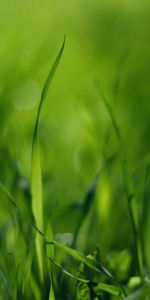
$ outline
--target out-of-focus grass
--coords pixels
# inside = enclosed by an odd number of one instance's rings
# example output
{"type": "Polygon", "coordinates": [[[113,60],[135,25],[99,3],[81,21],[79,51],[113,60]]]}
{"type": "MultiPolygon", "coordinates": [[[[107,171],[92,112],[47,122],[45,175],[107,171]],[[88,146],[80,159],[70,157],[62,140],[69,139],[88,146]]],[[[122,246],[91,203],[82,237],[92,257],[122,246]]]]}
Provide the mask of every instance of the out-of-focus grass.
{"type": "MultiPolygon", "coordinates": [[[[97,96],[94,83],[96,79],[109,99],[122,133],[135,192],[133,206],[136,223],[144,245],[146,275],[150,269],[149,252],[149,176],[149,152],[150,144],[149,140],[150,124],[149,111],[150,81],[150,41],[149,37],[150,25],[150,6],[149,1],[90,1],[28,1],[0,1],[0,122],[1,129],[0,150],[0,180],[12,196],[23,215],[23,223],[17,224],[16,213],[8,198],[8,193],[0,192],[0,275],[1,289],[5,298],[11,299],[13,293],[14,297],[23,297],[22,290],[23,275],[26,269],[26,262],[33,260],[29,286],[27,291],[24,284],[24,299],[30,299],[34,295],[35,299],[40,299],[42,289],[38,277],[38,270],[34,258],[34,245],[35,231],[31,225],[32,219],[30,185],[32,136],[36,114],[42,88],[47,74],[64,34],[66,35],[66,47],[59,68],[47,97],[52,100],[46,102],[41,115],[39,132],[41,148],[41,157],[43,173],[44,224],[47,225],[51,218],[55,235],[69,233],[71,238],[77,231],[76,247],[88,254],[100,243],[100,259],[113,271],[115,276],[125,284],[131,276],[137,275],[137,268],[134,256],[133,240],[124,192],[122,174],[117,156],[119,151],[116,137],[111,126],[110,120],[104,105],[97,96]],[[83,204],[86,197],[88,188],[101,167],[114,153],[117,157],[104,169],[99,178],[93,202],[89,209],[83,211],[83,204]],[[18,273],[18,286],[16,287],[13,276],[18,273]],[[120,261],[126,262],[122,267],[120,261]],[[140,221],[137,215],[141,217],[140,221]]],[[[61,277],[59,282],[66,299],[73,298],[74,282],[61,277]]],[[[60,264],[64,262],[64,255],[57,250],[56,255],[60,264]]],[[[45,300],[48,296],[49,279],[45,283],[45,300]]],[[[57,277],[54,270],[54,288],[58,289],[57,277]]],[[[62,296],[60,289],[56,294],[59,300],[62,296]]],[[[72,268],[70,260],[66,258],[68,267],[72,268]]]]}

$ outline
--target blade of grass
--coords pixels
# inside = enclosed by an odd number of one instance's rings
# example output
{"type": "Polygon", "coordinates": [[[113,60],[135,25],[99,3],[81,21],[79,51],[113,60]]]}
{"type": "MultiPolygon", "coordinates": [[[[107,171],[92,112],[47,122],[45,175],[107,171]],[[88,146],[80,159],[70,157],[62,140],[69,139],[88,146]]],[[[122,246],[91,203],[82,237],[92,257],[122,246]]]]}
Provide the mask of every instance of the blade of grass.
{"type": "Polygon", "coordinates": [[[72,245],[73,246],[75,245],[81,228],[84,221],[93,203],[95,195],[100,178],[100,177],[102,173],[109,164],[111,164],[111,162],[113,162],[116,157],[116,153],[107,158],[106,160],[99,170],[88,188],[87,192],[86,192],[82,203],[79,208],[80,208],[80,215],[78,219],[77,225],[75,230],[74,237],[72,245]]]}
{"type": "Polygon", "coordinates": [[[111,120],[120,148],[120,154],[122,169],[123,177],[124,181],[124,185],[127,201],[129,214],[132,226],[132,227],[134,242],[136,257],[138,269],[138,271],[142,279],[143,279],[144,276],[143,259],[140,258],[143,256],[140,241],[139,243],[139,238],[137,229],[135,221],[131,203],[134,196],[133,193],[133,188],[131,176],[130,171],[129,173],[128,163],[126,151],[123,139],[118,125],[115,118],[113,110],[105,95],[96,83],[96,88],[99,96],[101,96],[101,98],[107,110],[111,120]]]}
{"type": "Polygon", "coordinates": [[[94,271],[104,275],[111,279],[120,289],[124,296],[126,296],[126,292],[125,292],[123,287],[112,275],[105,267],[94,259],[92,259],[86,256],[78,251],[75,250],[69,247],[54,240],[52,241],[46,241],[46,244],[52,245],[52,244],[59,248],[63,250],[67,253],[69,254],[77,260],[81,262],[94,271]]]}
{"type": "Polygon", "coordinates": [[[95,288],[93,288],[95,293],[97,294],[101,291],[105,291],[109,293],[117,296],[122,295],[122,293],[118,287],[114,285],[107,284],[101,283],[91,282],[88,280],[84,278],[79,277],[69,272],[63,267],[54,260],[53,260],[49,258],[52,263],[58,268],[66,275],[74,279],[83,283],[91,284],[90,285],[95,288]]]}
{"type": "MultiPolygon", "coordinates": [[[[38,227],[42,232],[43,230],[43,210],[42,189],[42,179],[41,166],[40,159],[39,138],[38,133],[39,121],[41,110],[47,94],[49,88],[56,71],[60,61],[64,48],[65,42],[65,38],[62,45],[62,46],[54,62],[46,80],[42,91],[40,102],[38,108],[36,119],[33,136],[32,143],[32,149],[31,170],[31,181],[32,203],[32,208],[35,221],[38,227]]],[[[43,281],[43,240],[40,235],[36,235],[36,241],[35,239],[37,255],[41,281],[43,281]]]]}
{"type": "Polygon", "coordinates": [[[19,228],[22,232],[24,236],[23,225],[23,220],[21,212],[17,204],[16,203],[15,199],[13,197],[6,187],[0,182],[0,188],[7,198],[15,210],[15,216],[14,216],[12,211],[10,211],[15,228],[16,234],[16,239],[17,237],[19,228]]]}
{"type": "Polygon", "coordinates": [[[103,283],[99,283],[94,289],[94,292],[97,294],[99,294],[100,291],[104,291],[116,296],[124,296],[118,287],[113,285],[103,283]]]}
{"type": "Polygon", "coordinates": [[[62,266],[54,260],[52,260],[49,256],[48,258],[51,262],[53,264],[58,268],[59,268],[61,272],[62,272],[66,275],[72,278],[82,282],[85,283],[89,283],[89,280],[87,280],[83,278],[77,276],[69,272],[62,266]]]}
{"type": "Polygon", "coordinates": [[[54,290],[53,287],[52,281],[52,277],[50,274],[50,287],[49,300],[55,300],[54,290]]]}
{"type": "Polygon", "coordinates": [[[29,245],[26,258],[24,264],[24,277],[22,283],[22,292],[24,295],[25,290],[27,287],[29,283],[31,274],[31,269],[33,260],[34,250],[34,239],[33,236],[29,242],[29,245]]]}
{"type": "MultiPolygon", "coordinates": [[[[53,288],[52,273],[51,263],[50,262],[48,266],[48,270],[50,281],[49,297],[49,300],[51,300],[55,299],[54,290],[53,288]]],[[[53,245],[50,247],[49,248],[46,244],[46,260],[48,256],[52,259],[54,259],[54,249],[53,245]]],[[[53,239],[53,232],[51,224],[51,222],[48,222],[46,234],[47,237],[51,239],[52,237],[53,239]]]]}
{"type": "MultiPolygon", "coordinates": [[[[17,221],[18,219],[18,224],[20,227],[20,229],[24,235],[23,226],[23,216],[14,198],[10,192],[8,191],[7,187],[5,187],[0,181],[0,188],[12,205],[16,211],[17,221]]],[[[40,231],[36,225],[35,220],[33,214],[31,214],[31,226],[37,230],[41,235],[45,236],[45,234],[41,231],[40,231]]]]}
{"type": "Polygon", "coordinates": [[[30,279],[29,277],[30,282],[29,283],[31,287],[32,293],[33,291],[34,299],[38,300],[42,300],[41,291],[39,285],[36,280],[36,278],[35,278],[33,273],[32,272],[31,270],[30,279]]]}
{"type": "Polygon", "coordinates": [[[2,191],[8,198],[11,203],[15,208],[16,209],[18,210],[17,204],[16,203],[12,196],[6,187],[0,182],[0,188],[2,191]]]}
{"type": "MultiPolygon", "coordinates": [[[[143,203],[141,211],[141,217],[140,224],[141,232],[140,232],[142,248],[143,258],[143,264],[146,278],[148,276],[150,269],[149,271],[148,258],[148,254],[146,250],[145,239],[144,235],[146,231],[146,226],[148,226],[148,222],[149,214],[148,216],[149,208],[149,197],[148,190],[149,192],[150,174],[150,164],[148,164],[146,168],[145,174],[144,187],[144,196],[143,203]]],[[[147,248],[149,249],[148,245],[147,248]]],[[[149,241],[148,242],[149,244],[149,241]]]]}

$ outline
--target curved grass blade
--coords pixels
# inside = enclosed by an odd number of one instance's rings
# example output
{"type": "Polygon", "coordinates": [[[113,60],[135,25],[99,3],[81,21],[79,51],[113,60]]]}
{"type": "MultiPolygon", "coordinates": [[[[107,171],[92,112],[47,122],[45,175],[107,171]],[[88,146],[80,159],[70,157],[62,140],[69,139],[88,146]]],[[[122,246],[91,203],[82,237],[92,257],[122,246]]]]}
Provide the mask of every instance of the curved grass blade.
{"type": "Polygon", "coordinates": [[[112,276],[109,271],[108,271],[100,264],[97,261],[90,258],[86,256],[78,251],[71,248],[65,245],[60,243],[57,241],[53,240],[52,242],[46,241],[47,244],[52,244],[68,253],[69,254],[77,260],[83,263],[90,268],[95,271],[99,273],[103,273],[104,274],[110,278],[112,278],[112,276]]]}
{"type": "Polygon", "coordinates": [[[100,291],[104,291],[116,296],[124,296],[120,290],[117,286],[103,283],[99,283],[94,289],[94,292],[97,294],[99,294],[100,291]]]}
{"type": "Polygon", "coordinates": [[[90,281],[86,279],[79,277],[69,272],[62,266],[54,260],[52,260],[49,256],[48,258],[51,262],[52,263],[58,268],[59,268],[61,272],[62,272],[66,275],[74,279],[84,283],[89,283],[90,281]]]}
{"type": "MultiPolygon", "coordinates": [[[[42,107],[44,102],[50,85],[55,73],[60,61],[64,48],[65,42],[65,38],[62,45],[62,46],[54,62],[46,80],[42,91],[40,102],[38,108],[34,130],[32,144],[32,150],[31,171],[31,181],[32,203],[32,207],[33,213],[37,227],[42,231],[43,231],[43,210],[42,189],[42,175],[41,170],[40,155],[39,142],[38,131],[39,119],[42,107]]],[[[41,281],[43,281],[43,240],[40,235],[36,235],[36,241],[35,239],[37,255],[39,268],[41,281]]]]}
{"type": "Polygon", "coordinates": [[[55,261],[50,258],[49,259],[57,268],[67,276],[76,280],[82,283],[91,284],[92,287],[93,285],[93,289],[95,294],[99,294],[100,291],[104,291],[116,296],[123,296],[122,292],[120,290],[117,286],[108,284],[101,283],[97,284],[96,282],[91,282],[88,280],[84,278],[82,278],[73,274],[69,272],[62,266],[55,261]]]}
{"type": "Polygon", "coordinates": [[[32,145],[32,149],[35,142],[36,142],[36,138],[38,129],[39,119],[42,107],[44,102],[49,88],[56,71],[58,66],[63,53],[64,48],[65,44],[65,38],[64,36],[64,40],[61,48],[52,66],[50,70],[47,78],[44,85],[41,96],[40,103],[39,103],[37,115],[35,125],[33,138],[32,145]]]}
{"type": "Polygon", "coordinates": [[[137,228],[135,221],[131,203],[134,196],[133,191],[133,185],[130,172],[129,172],[127,155],[124,143],[120,129],[116,121],[113,110],[105,95],[96,83],[96,88],[98,93],[101,97],[104,104],[107,110],[111,120],[120,148],[120,156],[122,168],[123,177],[124,181],[124,185],[127,201],[128,206],[128,210],[131,222],[133,234],[135,250],[137,263],[138,269],[138,271],[142,279],[144,278],[143,256],[140,240],[139,242],[139,236],[137,228]]]}
{"type": "Polygon", "coordinates": [[[59,248],[63,250],[67,253],[69,254],[77,260],[81,262],[94,271],[104,275],[108,277],[114,282],[117,284],[125,297],[126,294],[123,287],[122,286],[112,275],[105,267],[94,259],[92,259],[86,256],[78,251],[75,250],[69,247],[54,240],[52,241],[46,241],[46,244],[52,244],[59,248]]]}

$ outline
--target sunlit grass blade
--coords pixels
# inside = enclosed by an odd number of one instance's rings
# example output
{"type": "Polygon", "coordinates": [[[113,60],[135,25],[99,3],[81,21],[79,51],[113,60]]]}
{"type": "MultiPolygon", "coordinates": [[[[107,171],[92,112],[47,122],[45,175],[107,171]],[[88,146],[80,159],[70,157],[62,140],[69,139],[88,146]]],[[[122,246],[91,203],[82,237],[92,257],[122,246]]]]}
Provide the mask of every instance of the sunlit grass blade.
{"type": "MultiPolygon", "coordinates": [[[[32,189],[32,208],[35,219],[35,221],[38,227],[42,230],[43,230],[43,210],[42,195],[42,191],[41,172],[40,159],[38,143],[37,137],[35,143],[34,141],[34,146],[32,152],[32,181],[31,185],[32,189]]],[[[42,239],[40,235],[36,235],[36,244],[37,254],[40,272],[41,279],[43,280],[43,258],[42,260],[43,246],[42,239]]]]}
{"type": "Polygon", "coordinates": [[[109,293],[113,295],[120,296],[124,296],[120,290],[117,286],[103,283],[99,283],[94,289],[94,291],[97,295],[100,291],[104,291],[109,293]]]}
{"type": "Polygon", "coordinates": [[[132,200],[134,196],[132,179],[131,176],[128,165],[128,161],[127,157],[126,150],[122,136],[120,129],[116,121],[113,110],[110,104],[102,90],[101,90],[97,84],[96,83],[96,88],[99,96],[101,96],[101,98],[107,110],[111,120],[113,128],[117,138],[120,148],[120,156],[122,168],[123,177],[124,181],[124,187],[126,195],[128,207],[128,210],[131,222],[133,234],[135,249],[137,263],[138,271],[142,279],[144,276],[144,272],[142,254],[141,244],[139,238],[138,230],[135,222],[134,215],[132,207],[132,200]]]}
{"type": "MultiPolygon", "coordinates": [[[[31,172],[31,180],[32,202],[32,207],[33,213],[37,227],[39,228],[39,230],[43,231],[43,210],[42,189],[42,176],[41,172],[40,153],[39,144],[38,129],[39,119],[41,111],[42,106],[45,100],[49,87],[57,68],[62,55],[65,43],[65,38],[62,46],[54,62],[46,80],[43,88],[36,118],[32,143],[32,151],[31,172]]],[[[43,240],[40,235],[36,235],[36,246],[38,262],[40,274],[41,281],[43,281],[43,240]]]]}
{"type": "MultiPolygon", "coordinates": [[[[55,299],[54,291],[53,287],[52,274],[51,262],[49,262],[48,269],[48,271],[50,279],[49,295],[49,300],[51,300],[55,299]]],[[[46,260],[47,258],[48,257],[53,260],[54,258],[54,247],[52,244],[51,247],[48,247],[46,244],[46,260]]],[[[49,220],[47,227],[46,235],[48,239],[52,239],[54,238],[53,235],[53,230],[51,224],[51,223],[49,220]]]]}
{"type": "Polygon", "coordinates": [[[50,287],[49,300],[55,300],[54,289],[53,290],[52,277],[50,273],[50,287]]]}

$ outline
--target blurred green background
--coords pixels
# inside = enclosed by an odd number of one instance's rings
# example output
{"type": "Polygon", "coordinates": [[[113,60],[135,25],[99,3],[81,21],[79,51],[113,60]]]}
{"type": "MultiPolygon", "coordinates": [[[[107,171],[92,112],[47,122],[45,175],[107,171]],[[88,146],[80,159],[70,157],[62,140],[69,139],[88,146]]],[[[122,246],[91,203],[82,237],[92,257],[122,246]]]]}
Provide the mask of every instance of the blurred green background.
{"type": "MultiPolygon", "coordinates": [[[[150,208],[148,200],[149,194],[147,181],[145,184],[146,169],[149,163],[150,133],[150,21],[150,2],[134,0],[78,1],[45,1],[14,1],[0,0],[0,127],[1,131],[0,146],[0,180],[13,195],[28,220],[27,198],[26,193],[30,187],[31,159],[31,147],[33,131],[37,109],[43,85],[51,65],[62,43],[65,34],[66,42],[63,56],[49,91],[42,113],[40,124],[40,142],[43,178],[44,200],[44,212],[45,224],[51,217],[55,234],[59,233],[74,232],[79,213],[77,208],[69,209],[70,203],[80,204],[90,184],[104,161],[118,151],[119,147],[106,109],[96,91],[95,81],[98,82],[112,106],[125,142],[135,193],[135,205],[140,215],[143,199],[146,199],[146,207],[150,208]]],[[[82,227],[78,241],[78,248],[87,253],[95,248],[96,243],[100,243],[101,256],[108,266],[113,251],[122,251],[128,247],[132,249],[132,236],[124,192],[122,175],[119,162],[117,157],[103,172],[96,194],[95,206],[82,227]]],[[[10,208],[4,196],[1,192],[0,211],[1,252],[8,252],[15,248],[7,239],[11,225],[10,208]]],[[[146,250],[148,254],[150,242],[149,238],[148,209],[146,209],[144,220],[144,231],[146,242],[146,250]]],[[[130,266],[131,275],[135,270],[134,257],[130,266]]]]}

